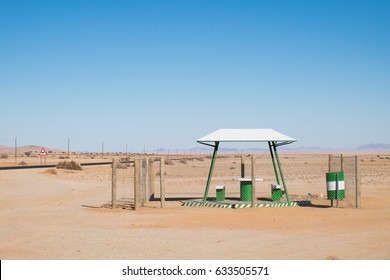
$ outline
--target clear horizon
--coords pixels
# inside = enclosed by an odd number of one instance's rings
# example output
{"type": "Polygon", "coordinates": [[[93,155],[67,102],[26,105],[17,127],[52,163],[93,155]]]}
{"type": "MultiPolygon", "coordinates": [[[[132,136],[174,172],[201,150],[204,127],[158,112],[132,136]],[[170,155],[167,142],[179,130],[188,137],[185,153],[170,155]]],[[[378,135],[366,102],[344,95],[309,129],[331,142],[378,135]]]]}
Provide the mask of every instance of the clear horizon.
{"type": "MultiPolygon", "coordinates": [[[[349,152],[386,152],[390,151],[390,144],[365,144],[357,147],[345,148],[330,148],[315,146],[308,147],[296,145],[292,145],[279,147],[280,152],[326,152],[338,152],[342,151],[349,152]]],[[[204,145],[200,145],[186,148],[159,148],[153,149],[145,146],[143,150],[137,151],[129,150],[125,148],[122,150],[107,150],[103,144],[103,151],[105,154],[111,153],[128,154],[137,153],[160,154],[174,154],[191,153],[195,154],[197,153],[212,152],[212,148],[204,145]]],[[[218,151],[221,153],[248,152],[268,152],[268,146],[264,143],[248,143],[245,145],[229,145],[229,143],[223,143],[218,151]]],[[[46,152],[56,154],[58,151],[50,152],[50,149],[55,150],[59,150],[63,153],[67,153],[67,147],[65,148],[52,147],[41,145],[33,145],[25,145],[21,146],[17,145],[16,148],[19,154],[23,154],[26,147],[34,147],[36,150],[28,150],[34,153],[38,153],[41,148],[45,148],[46,152]]],[[[69,153],[91,153],[102,154],[102,145],[99,150],[74,150],[70,144],[69,149],[69,153]]],[[[15,150],[15,146],[10,146],[0,145],[0,153],[14,154],[15,150]]]]}
{"type": "Polygon", "coordinates": [[[0,1],[0,94],[1,106],[0,145],[13,146],[16,136],[20,146],[33,144],[67,150],[67,138],[71,138],[71,150],[99,152],[103,141],[106,151],[128,152],[159,149],[186,149],[199,146],[197,139],[219,128],[272,128],[298,140],[294,147],[318,146],[327,149],[353,149],[361,145],[373,143],[390,144],[390,131],[388,127],[390,96],[390,1],[206,1],[86,1],[0,1]]]}

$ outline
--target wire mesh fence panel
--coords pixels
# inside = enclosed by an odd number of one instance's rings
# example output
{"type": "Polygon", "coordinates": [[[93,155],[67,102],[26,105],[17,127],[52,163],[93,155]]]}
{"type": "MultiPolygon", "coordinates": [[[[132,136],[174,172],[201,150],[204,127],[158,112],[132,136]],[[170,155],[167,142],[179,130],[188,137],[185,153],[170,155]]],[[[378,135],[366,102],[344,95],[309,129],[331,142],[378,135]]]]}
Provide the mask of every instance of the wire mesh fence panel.
{"type": "MultiPolygon", "coordinates": [[[[256,165],[254,170],[255,172],[255,177],[261,178],[261,181],[256,183],[256,193],[257,197],[265,199],[269,199],[271,196],[271,184],[277,183],[277,181],[272,162],[272,160],[269,154],[256,154],[256,165]]],[[[244,158],[245,162],[245,177],[251,177],[251,162],[250,155],[246,155],[244,158]]]]}
{"type": "Polygon", "coordinates": [[[345,201],[349,207],[356,207],[357,193],[357,189],[356,158],[355,156],[343,156],[342,159],[342,171],[344,172],[345,192],[345,201]]]}
{"type": "MultiPolygon", "coordinates": [[[[164,177],[164,182],[165,196],[167,200],[179,200],[189,198],[198,198],[203,197],[204,190],[207,180],[208,170],[211,160],[203,157],[184,157],[167,158],[163,158],[164,162],[164,169],[163,173],[164,177]]],[[[161,197],[160,190],[156,185],[159,185],[159,178],[155,182],[155,197],[161,197]]],[[[160,171],[157,171],[158,175],[160,171]]]]}
{"type": "MultiPolygon", "coordinates": [[[[178,200],[199,198],[203,198],[204,196],[211,163],[211,156],[199,157],[183,157],[176,158],[165,158],[164,171],[164,175],[165,195],[167,200],[178,200]]],[[[216,187],[219,185],[225,185],[226,198],[235,199],[240,197],[240,183],[237,179],[243,176],[250,177],[250,155],[243,156],[243,161],[245,168],[244,174],[242,174],[241,160],[241,156],[233,155],[219,155],[215,163],[207,197],[211,199],[216,198],[216,187]]],[[[268,157],[268,164],[263,163],[260,159],[256,164],[256,169],[258,173],[257,177],[261,177],[265,181],[257,183],[256,193],[261,196],[270,193],[269,187],[264,187],[269,185],[275,180],[272,174],[273,170],[270,158],[268,157]]],[[[155,198],[160,198],[159,179],[159,170],[155,173],[158,178],[154,184],[155,194],[155,198]]]]}
{"type": "Polygon", "coordinates": [[[337,155],[331,154],[329,156],[329,171],[327,172],[341,172],[342,170],[342,155],[340,154],[337,155]]]}
{"type": "MultiPolygon", "coordinates": [[[[203,198],[205,192],[211,161],[211,156],[195,157],[164,158],[164,177],[165,193],[167,200],[176,200],[198,198],[203,198]]],[[[279,156],[290,195],[295,196],[305,196],[309,193],[318,194],[324,194],[326,191],[325,175],[328,169],[328,155],[294,155],[289,154],[279,156]]],[[[250,155],[247,154],[243,155],[219,155],[216,160],[208,194],[208,198],[212,199],[216,197],[216,185],[225,185],[226,198],[235,199],[240,199],[240,183],[237,179],[243,177],[251,178],[251,166],[250,155]]],[[[257,178],[261,178],[261,181],[256,182],[256,193],[257,197],[270,199],[271,195],[271,184],[278,183],[270,154],[257,154],[255,172],[257,178]]],[[[157,178],[154,184],[155,198],[160,198],[158,162],[154,164],[157,178]]]]}
{"type": "Polygon", "coordinates": [[[343,180],[339,181],[344,184],[344,188],[345,196],[341,195],[342,205],[346,207],[360,207],[360,176],[357,172],[359,162],[357,157],[353,155],[329,155],[329,172],[343,172],[343,180]]]}
{"type": "MultiPolygon", "coordinates": [[[[340,207],[357,207],[360,194],[358,187],[360,180],[363,188],[375,188],[375,186],[383,186],[390,174],[390,156],[359,156],[358,161],[355,156],[347,156],[322,154],[282,153],[278,154],[284,175],[286,185],[291,199],[302,200],[309,200],[316,197],[319,206],[332,205],[327,198],[327,180],[326,175],[329,171],[334,172],[344,172],[345,198],[340,203],[340,207]],[[361,180],[357,173],[358,168],[357,163],[361,164],[361,180]]],[[[163,178],[166,201],[178,201],[195,199],[201,200],[204,196],[212,159],[210,155],[206,156],[175,155],[170,157],[163,157],[163,178]]],[[[251,177],[251,155],[219,154],[216,159],[208,194],[208,200],[217,200],[217,185],[225,185],[225,198],[240,200],[240,183],[236,178],[251,177]],[[241,169],[244,162],[244,170],[241,169]]],[[[265,153],[257,153],[256,158],[255,175],[263,180],[256,183],[256,197],[270,199],[272,195],[271,185],[278,182],[271,156],[265,153]]],[[[134,194],[134,167],[118,171],[118,198],[132,198],[134,194]]],[[[151,201],[160,201],[161,196],[160,185],[160,158],[155,158],[151,165],[151,178],[150,197],[151,201]]]]}
{"type": "MultiPolygon", "coordinates": [[[[164,177],[165,193],[167,200],[176,200],[198,198],[203,198],[205,192],[211,161],[211,156],[204,157],[194,157],[164,158],[164,177]]],[[[292,195],[301,196],[305,195],[309,192],[316,193],[325,193],[325,176],[328,166],[328,155],[316,156],[308,156],[282,155],[281,160],[282,168],[285,172],[286,183],[290,192],[292,195]]],[[[251,168],[250,155],[221,155],[217,157],[215,164],[208,194],[208,198],[216,198],[216,185],[225,185],[226,198],[236,199],[240,199],[240,183],[237,179],[243,177],[251,177],[251,168]]],[[[257,154],[255,172],[257,178],[263,179],[256,183],[256,196],[263,198],[270,198],[271,194],[271,184],[277,183],[275,172],[270,155],[266,154],[257,154]]],[[[154,163],[155,174],[157,178],[154,183],[154,198],[160,198],[159,177],[159,162],[154,163]]]]}
{"type": "Polygon", "coordinates": [[[282,154],[280,157],[281,164],[283,169],[287,186],[291,197],[309,197],[313,196],[324,197],[326,196],[326,174],[328,171],[328,164],[329,156],[326,154],[282,154]]]}
{"type": "MultiPolygon", "coordinates": [[[[242,177],[241,156],[233,155],[221,155],[216,159],[215,166],[213,176],[211,182],[209,193],[209,198],[216,198],[216,189],[218,185],[225,185],[225,194],[226,198],[231,199],[238,199],[240,196],[240,181],[237,180],[242,177]]],[[[243,157],[243,162],[245,166],[245,176],[250,178],[250,158],[243,157]]]]}
{"type": "Polygon", "coordinates": [[[134,163],[121,163],[117,163],[116,176],[116,184],[117,192],[116,190],[117,203],[117,207],[122,208],[128,209],[129,208],[133,208],[134,198],[134,163]]]}
{"type": "Polygon", "coordinates": [[[381,190],[390,191],[390,186],[388,182],[390,181],[390,154],[379,154],[375,155],[363,155],[359,156],[359,161],[361,168],[361,176],[362,196],[367,192],[380,194],[381,190]]]}

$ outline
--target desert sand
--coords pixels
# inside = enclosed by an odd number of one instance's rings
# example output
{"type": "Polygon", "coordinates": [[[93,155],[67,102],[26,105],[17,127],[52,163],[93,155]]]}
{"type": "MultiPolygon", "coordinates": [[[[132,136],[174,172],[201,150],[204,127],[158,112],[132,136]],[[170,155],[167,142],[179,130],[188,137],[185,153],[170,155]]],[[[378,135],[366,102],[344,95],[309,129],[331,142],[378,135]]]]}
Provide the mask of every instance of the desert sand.
{"type": "MultiPolygon", "coordinates": [[[[362,177],[362,207],[357,209],[345,202],[340,202],[340,208],[320,207],[304,207],[229,209],[198,207],[183,207],[179,200],[169,200],[161,210],[159,201],[148,202],[141,210],[135,211],[125,205],[131,200],[133,192],[133,167],[118,170],[118,198],[123,207],[110,210],[111,190],[111,165],[84,167],[82,171],[35,169],[13,170],[0,170],[0,260],[33,259],[41,260],[52,259],[69,260],[90,259],[114,260],[129,259],[180,259],[184,260],[199,259],[250,259],[287,260],[334,259],[369,260],[390,259],[390,155],[362,155],[361,169],[362,177]]],[[[310,199],[312,204],[326,206],[331,204],[326,198],[325,174],[327,167],[327,155],[303,154],[284,154],[282,160],[291,197],[307,198],[308,193],[315,194],[310,199]]],[[[210,159],[199,160],[189,159],[185,162],[175,162],[173,166],[165,165],[166,175],[167,197],[173,198],[198,197],[202,195],[207,177],[210,159]]],[[[238,175],[240,161],[238,157],[227,156],[218,159],[212,184],[227,183],[227,195],[237,196],[238,190],[231,178],[238,175]]],[[[269,184],[272,180],[272,166],[265,155],[259,155],[257,168],[265,180],[257,185],[258,196],[270,196],[269,184]]],[[[104,159],[79,156],[71,156],[76,162],[99,161],[111,161],[110,157],[104,159]]],[[[40,164],[36,157],[19,158],[28,164],[40,164]]],[[[0,165],[13,165],[14,158],[0,159],[0,165]]],[[[47,157],[47,163],[60,161],[57,156],[47,157]]],[[[158,182],[156,178],[155,193],[159,198],[158,182]]],[[[216,195],[213,188],[210,192],[211,197],[216,195]]]]}

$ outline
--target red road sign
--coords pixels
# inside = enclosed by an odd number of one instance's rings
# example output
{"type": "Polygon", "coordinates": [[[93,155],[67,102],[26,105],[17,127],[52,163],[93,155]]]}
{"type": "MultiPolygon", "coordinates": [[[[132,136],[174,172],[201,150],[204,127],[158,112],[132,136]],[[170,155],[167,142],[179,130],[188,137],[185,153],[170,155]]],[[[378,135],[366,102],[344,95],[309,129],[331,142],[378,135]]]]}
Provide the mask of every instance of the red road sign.
{"type": "Polygon", "coordinates": [[[46,148],[42,148],[39,153],[39,156],[47,156],[48,155],[45,149],[46,148]]]}

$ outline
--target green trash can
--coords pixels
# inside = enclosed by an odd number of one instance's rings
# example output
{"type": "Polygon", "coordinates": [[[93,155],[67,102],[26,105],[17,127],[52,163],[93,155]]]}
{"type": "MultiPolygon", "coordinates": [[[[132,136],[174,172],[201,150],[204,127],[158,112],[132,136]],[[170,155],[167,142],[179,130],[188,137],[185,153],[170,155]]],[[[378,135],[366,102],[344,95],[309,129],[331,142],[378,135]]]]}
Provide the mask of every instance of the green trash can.
{"type": "Polygon", "coordinates": [[[252,182],[250,181],[241,181],[240,184],[240,197],[241,201],[246,201],[244,202],[252,201],[252,182]]]}
{"type": "Polygon", "coordinates": [[[338,199],[342,201],[345,197],[345,192],[344,173],[342,172],[329,172],[331,173],[326,173],[327,191],[327,198],[330,200],[335,200],[337,199],[336,194],[336,181],[338,185],[338,199]]]}
{"type": "Polygon", "coordinates": [[[220,202],[225,200],[225,185],[221,184],[223,185],[217,185],[216,188],[216,201],[220,202]]]}
{"type": "Polygon", "coordinates": [[[271,184],[271,190],[272,200],[275,201],[280,201],[282,197],[282,191],[280,185],[276,184],[271,184]]]}

